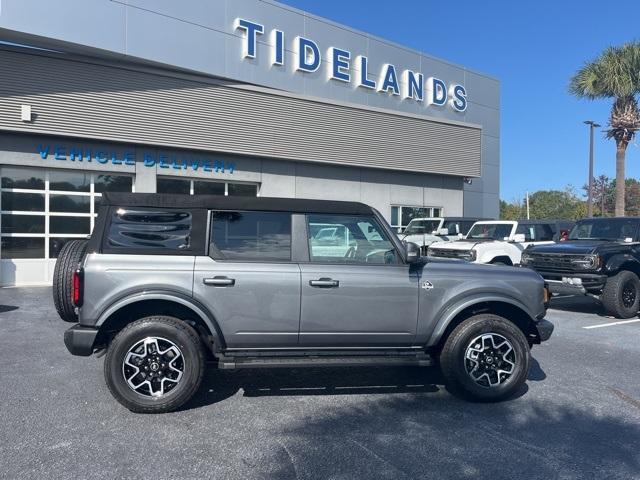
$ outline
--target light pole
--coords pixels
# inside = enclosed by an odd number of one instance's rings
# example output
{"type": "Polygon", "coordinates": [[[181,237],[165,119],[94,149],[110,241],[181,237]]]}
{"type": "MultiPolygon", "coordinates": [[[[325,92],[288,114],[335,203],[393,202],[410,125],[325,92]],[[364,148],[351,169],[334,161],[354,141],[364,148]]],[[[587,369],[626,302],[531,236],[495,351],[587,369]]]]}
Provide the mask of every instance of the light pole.
{"type": "Polygon", "coordinates": [[[589,164],[588,194],[588,205],[587,203],[588,210],[587,215],[589,218],[593,217],[593,175],[594,153],[594,129],[601,126],[593,121],[589,120],[588,121],[584,121],[584,123],[590,126],[590,141],[589,164]]]}

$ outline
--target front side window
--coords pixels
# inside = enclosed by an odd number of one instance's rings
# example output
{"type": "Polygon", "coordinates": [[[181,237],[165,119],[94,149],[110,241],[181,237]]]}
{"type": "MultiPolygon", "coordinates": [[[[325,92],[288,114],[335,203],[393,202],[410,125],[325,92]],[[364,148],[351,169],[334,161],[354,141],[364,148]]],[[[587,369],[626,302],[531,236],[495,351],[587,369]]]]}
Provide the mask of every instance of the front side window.
{"type": "Polygon", "coordinates": [[[160,251],[168,253],[179,252],[189,250],[191,246],[192,226],[193,222],[191,212],[176,210],[146,209],[128,209],[118,208],[112,214],[106,242],[106,246],[115,252],[119,250],[126,251],[160,251]]]}
{"type": "Polygon", "coordinates": [[[213,212],[211,219],[211,234],[210,255],[217,260],[254,261],[267,261],[274,262],[291,260],[291,213],[277,212],[242,211],[232,212],[213,212]]]}
{"type": "Polygon", "coordinates": [[[332,215],[308,215],[308,230],[310,257],[311,262],[326,263],[369,264],[397,264],[399,260],[396,250],[386,233],[374,217],[362,216],[332,215]]]}

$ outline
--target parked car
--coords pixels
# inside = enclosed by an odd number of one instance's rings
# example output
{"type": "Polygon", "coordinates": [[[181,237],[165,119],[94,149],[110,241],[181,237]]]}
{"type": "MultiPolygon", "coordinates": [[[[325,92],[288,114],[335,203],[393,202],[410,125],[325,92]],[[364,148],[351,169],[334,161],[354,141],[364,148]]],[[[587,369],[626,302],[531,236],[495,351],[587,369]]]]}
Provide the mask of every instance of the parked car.
{"type": "Polygon", "coordinates": [[[639,230],[640,218],[594,218],[582,220],[576,223],[566,241],[553,245],[538,246],[527,249],[522,258],[522,264],[535,270],[548,282],[551,292],[555,294],[588,295],[599,299],[608,313],[619,318],[630,318],[638,315],[640,296],[640,235],[639,230]]]}
{"type": "Polygon", "coordinates": [[[53,293],[61,318],[76,323],[65,334],[65,343],[71,354],[85,356],[105,351],[104,373],[109,390],[120,403],[135,412],[167,412],[189,401],[201,384],[207,355],[222,369],[281,367],[439,365],[451,390],[480,401],[497,401],[513,395],[527,379],[531,345],[547,340],[554,326],[545,320],[546,290],[541,276],[527,269],[493,268],[452,261],[424,261],[416,244],[403,244],[376,210],[361,203],[261,198],[106,193],[103,197],[91,239],[66,243],[57,261],[53,293]],[[322,242],[345,237],[349,241],[328,247],[322,242]]]}
{"type": "Polygon", "coordinates": [[[436,218],[415,218],[411,220],[401,236],[404,241],[415,243],[420,246],[422,255],[426,255],[428,247],[432,244],[438,242],[447,242],[460,239],[465,236],[474,223],[480,220],[479,218],[461,217],[438,217],[436,218]]]}
{"type": "Polygon", "coordinates": [[[546,221],[521,220],[517,221],[477,221],[469,231],[465,239],[449,243],[442,243],[432,244],[428,250],[428,256],[432,258],[450,258],[461,259],[476,263],[500,265],[516,265],[520,263],[522,253],[528,246],[533,245],[553,243],[554,234],[551,225],[546,221]]]}

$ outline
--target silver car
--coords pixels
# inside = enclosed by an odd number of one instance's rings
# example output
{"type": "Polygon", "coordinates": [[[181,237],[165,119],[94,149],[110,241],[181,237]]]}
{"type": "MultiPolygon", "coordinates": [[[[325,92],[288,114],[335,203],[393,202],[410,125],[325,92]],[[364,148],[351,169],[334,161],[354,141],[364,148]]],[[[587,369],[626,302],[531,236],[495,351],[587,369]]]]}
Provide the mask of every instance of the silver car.
{"type": "Polygon", "coordinates": [[[64,320],[76,323],[65,333],[65,343],[71,354],[85,356],[106,351],[104,374],[110,391],[119,402],[134,412],[164,412],[174,410],[189,400],[200,386],[207,356],[223,369],[279,367],[439,365],[451,390],[468,398],[485,401],[503,400],[521,388],[528,374],[531,346],[549,338],[554,326],[543,319],[546,309],[546,290],[541,276],[528,269],[474,265],[463,261],[423,259],[416,244],[403,244],[376,210],[361,203],[292,199],[136,194],[104,194],[94,231],[88,242],[74,241],[65,245],[58,258],[53,288],[56,307],[64,320]]]}

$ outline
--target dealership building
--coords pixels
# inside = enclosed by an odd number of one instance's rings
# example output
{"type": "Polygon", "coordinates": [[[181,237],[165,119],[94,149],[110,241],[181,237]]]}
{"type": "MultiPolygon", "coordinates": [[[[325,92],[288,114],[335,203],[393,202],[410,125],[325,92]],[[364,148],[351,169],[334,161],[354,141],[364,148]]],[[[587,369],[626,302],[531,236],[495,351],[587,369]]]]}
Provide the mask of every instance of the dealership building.
{"type": "Polygon", "coordinates": [[[414,216],[499,216],[499,82],[494,78],[270,0],[193,0],[186,2],[158,0],[29,0],[0,0],[0,286],[49,283],[58,251],[67,240],[86,237],[91,231],[101,194],[110,191],[237,195],[362,201],[377,208],[394,227],[403,227],[414,216]]]}

